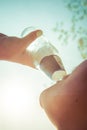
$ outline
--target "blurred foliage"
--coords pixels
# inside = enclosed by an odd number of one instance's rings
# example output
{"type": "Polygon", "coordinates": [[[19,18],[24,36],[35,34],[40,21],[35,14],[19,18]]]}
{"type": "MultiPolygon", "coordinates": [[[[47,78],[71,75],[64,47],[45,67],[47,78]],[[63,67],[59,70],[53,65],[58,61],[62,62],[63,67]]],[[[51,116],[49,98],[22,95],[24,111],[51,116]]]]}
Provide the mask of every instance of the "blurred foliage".
{"type": "MultiPolygon", "coordinates": [[[[87,28],[85,24],[85,28],[83,25],[85,20],[86,21],[87,21],[87,0],[64,0],[65,6],[71,14],[71,20],[70,27],[68,29],[64,27],[64,23],[65,24],[63,21],[59,22],[58,21],[53,29],[53,30],[56,34],[57,32],[58,40],[61,43],[59,44],[65,45],[70,44],[70,41],[74,42],[75,40],[77,41],[77,45],[81,55],[83,59],[86,59],[87,57],[87,28]]],[[[86,22],[84,23],[86,24],[86,22]]]]}

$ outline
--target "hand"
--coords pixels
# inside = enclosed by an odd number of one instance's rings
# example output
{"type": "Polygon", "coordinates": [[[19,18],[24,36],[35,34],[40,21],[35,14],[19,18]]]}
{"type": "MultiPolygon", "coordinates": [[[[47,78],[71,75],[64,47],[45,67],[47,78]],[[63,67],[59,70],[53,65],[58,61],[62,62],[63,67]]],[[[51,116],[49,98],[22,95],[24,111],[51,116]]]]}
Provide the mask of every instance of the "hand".
{"type": "Polygon", "coordinates": [[[77,67],[70,75],[66,77],[61,81],[57,82],[56,84],[51,87],[50,87],[42,92],[40,96],[40,103],[42,107],[45,111],[49,118],[52,122],[57,128],[59,130],[87,130],[87,60],[86,60],[77,67]]]}
{"type": "Polygon", "coordinates": [[[34,67],[33,60],[31,55],[27,49],[26,49],[29,45],[30,44],[37,38],[42,35],[42,31],[41,30],[38,30],[34,31],[29,34],[23,38],[14,37],[10,37],[0,33],[0,60],[5,60],[15,62],[29,66],[34,67]]]}

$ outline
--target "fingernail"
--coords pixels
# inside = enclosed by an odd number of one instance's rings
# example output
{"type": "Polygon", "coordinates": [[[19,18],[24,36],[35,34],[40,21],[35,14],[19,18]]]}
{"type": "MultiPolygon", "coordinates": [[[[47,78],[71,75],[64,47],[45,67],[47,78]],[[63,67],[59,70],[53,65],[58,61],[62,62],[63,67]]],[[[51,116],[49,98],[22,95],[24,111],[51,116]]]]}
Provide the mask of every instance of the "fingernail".
{"type": "Polygon", "coordinates": [[[36,34],[38,38],[40,36],[44,33],[40,30],[39,31],[38,30],[36,34]]]}

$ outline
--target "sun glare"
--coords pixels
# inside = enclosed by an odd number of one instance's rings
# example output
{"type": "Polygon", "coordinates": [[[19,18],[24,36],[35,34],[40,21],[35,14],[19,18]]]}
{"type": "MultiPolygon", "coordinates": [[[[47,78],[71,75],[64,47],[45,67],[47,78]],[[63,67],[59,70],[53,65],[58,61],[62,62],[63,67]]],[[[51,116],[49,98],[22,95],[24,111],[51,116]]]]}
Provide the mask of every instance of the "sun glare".
{"type": "MultiPolygon", "coordinates": [[[[3,105],[3,111],[2,109],[3,115],[6,117],[4,118],[8,117],[8,119],[11,123],[11,120],[18,122],[16,121],[19,120],[21,121],[22,118],[26,118],[24,119],[28,118],[28,122],[30,118],[31,120],[32,115],[34,111],[34,101],[33,94],[30,90],[30,88],[28,92],[26,88],[20,88],[22,87],[17,88],[13,87],[11,89],[11,87],[7,89],[3,94],[3,103],[2,107],[3,105]]],[[[16,82],[15,86],[17,84],[16,82]]]]}

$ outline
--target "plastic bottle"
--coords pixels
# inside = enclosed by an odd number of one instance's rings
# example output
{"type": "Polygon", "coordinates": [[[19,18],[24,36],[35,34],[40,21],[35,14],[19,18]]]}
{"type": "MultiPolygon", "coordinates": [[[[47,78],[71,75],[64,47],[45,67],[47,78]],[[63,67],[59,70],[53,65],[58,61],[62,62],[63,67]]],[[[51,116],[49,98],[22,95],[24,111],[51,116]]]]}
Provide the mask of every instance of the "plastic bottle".
{"type": "MultiPolygon", "coordinates": [[[[48,77],[54,81],[58,81],[62,79],[66,74],[66,72],[63,65],[62,61],[60,57],[57,49],[47,40],[45,36],[40,36],[40,37],[36,39],[33,43],[29,45],[28,49],[31,54],[32,55],[34,64],[36,68],[43,71],[48,77]]],[[[29,32],[29,29],[31,30],[33,29],[28,28],[26,28],[24,32],[27,32],[25,31],[29,32]]],[[[22,34],[23,36],[23,33],[22,34]]]]}

